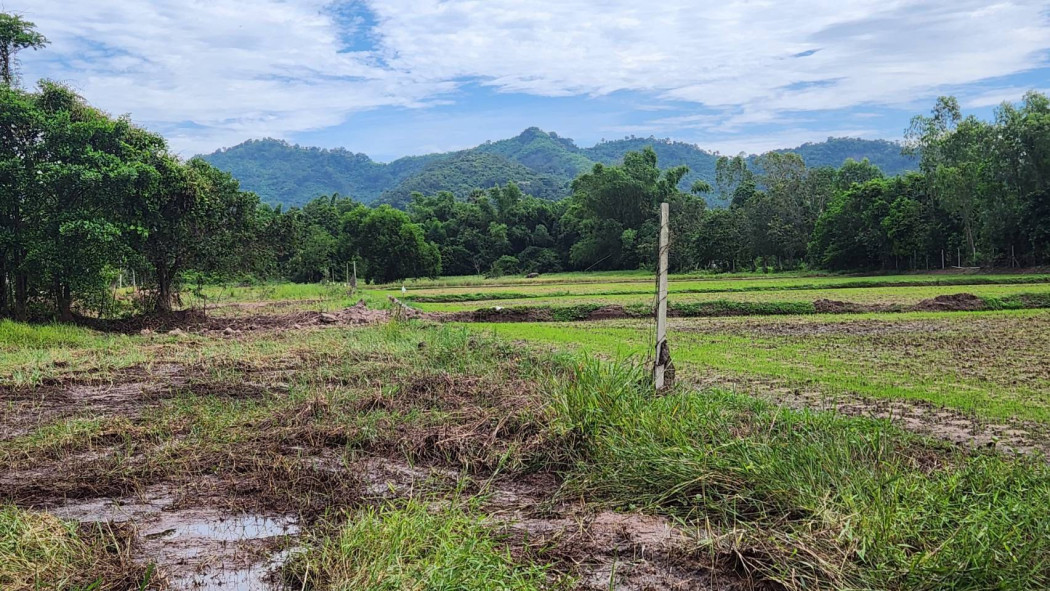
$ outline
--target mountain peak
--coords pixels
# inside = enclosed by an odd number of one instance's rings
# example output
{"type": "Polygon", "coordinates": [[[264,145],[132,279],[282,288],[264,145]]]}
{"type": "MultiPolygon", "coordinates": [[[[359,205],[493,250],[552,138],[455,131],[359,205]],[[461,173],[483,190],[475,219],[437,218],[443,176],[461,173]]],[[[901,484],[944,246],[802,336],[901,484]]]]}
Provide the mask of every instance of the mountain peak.
{"type": "MultiPolygon", "coordinates": [[[[474,148],[457,152],[401,158],[388,164],[375,162],[365,154],[350,152],[342,148],[330,149],[303,147],[273,138],[252,140],[202,157],[210,163],[233,174],[245,189],[257,192],[265,203],[299,206],[318,196],[338,193],[368,203],[380,200],[403,204],[412,191],[433,194],[447,189],[464,198],[473,189],[515,181],[525,191],[537,197],[555,199],[567,196],[569,181],[598,163],[613,164],[620,162],[626,152],[653,146],[662,167],[685,165],[691,170],[683,180],[684,188],[701,179],[713,184],[718,153],[705,151],[694,144],[666,139],[629,137],[619,140],[603,141],[589,148],[580,148],[571,139],[530,126],[515,137],[485,143],[474,148]]],[[[901,156],[899,144],[887,141],[850,138],[829,138],[823,141],[780,150],[799,153],[809,166],[839,166],[848,158],[859,160],[866,158],[890,175],[917,168],[916,158],[901,156]]]]}

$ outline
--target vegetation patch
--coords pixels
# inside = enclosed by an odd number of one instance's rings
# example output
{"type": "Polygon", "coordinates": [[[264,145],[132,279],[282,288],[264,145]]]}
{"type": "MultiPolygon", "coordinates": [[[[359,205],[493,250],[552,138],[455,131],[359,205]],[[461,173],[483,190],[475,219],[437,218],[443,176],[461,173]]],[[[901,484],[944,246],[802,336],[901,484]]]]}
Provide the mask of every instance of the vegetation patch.
{"type": "Polygon", "coordinates": [[[570,589],[569,580],[551,574],[549,565],[529,563],[513,556],[495,527],[474,502],[409,500],[366,508],[349,515],[331,536],[311,541],[305,552],[296,555],[283,569],[284,579],[295,588],[324,589],[362,589],[399,591],[405,589],[467,589],[483,591],[535,591],[558,588],[570,589]]]}
{"type": "Polygon", "coordinates": [[[969,455],[911,436],[881,422],[822,413],[792,411],[747,397],[716,391],[679,391],[664,397],[652,398],[642,369],[591,363],[551,391],[562,427],[573,434],[579,461],[570,479],[571,487],[625,505],[644,505],[690,520],[713,520],[732,533],[711,538],[706,549],[715,564],[730,565],[790,589],[827,588],[916,588],[937,589],[1040,588],[1050,583],[1050,524],[1042,517],[1050,506],[1050,469],[1041,458],[1012,459],[993,454],[969,455]]]}
{"type": "Polygon", "coordinates": [[[129,532],[111,526],[103,525],[81,527],[74,522],[66,522],[46,513],[25,510],[6,504],[0,506],[0,587],[12,591],[34,591],[40,589],[79,589],[105,591],[122,591],[126,589],[145,588],[150,580],[151,568],[133,563],[130,558],[129,546],[131,538],[129,532]]]}
{"type": "MultiPolygon", "coordinates": [[[[739,281],[711,281],[717,285],[710,287],[697,286],[697,281],[678,280],[686,285],[678,288],[672,280],[668,292],[674,294],[745,293],[777,291],[823,290],[869,288],[987,285],[1025,285],[1050,283],[1050,276],[1042,275],[1001,277],[960,275],[955,277],[932,276],[909,279],[891,279],[881,280],[877,277],[872,277],[832,282],[796,282],[788,280],[752,285],[739,281]]],[[[582,295],[578,290],[551,291],[542,289],[531,291],[513,291],[419,294],[410,293],[401,299],[418,303],[445,303],[569,297],[582,295]]],[[[586,296],[605,296],[637,294],[653,291],[645,286],[632,287],[610,284],[596,286],[586,291],[586,296]]]]}

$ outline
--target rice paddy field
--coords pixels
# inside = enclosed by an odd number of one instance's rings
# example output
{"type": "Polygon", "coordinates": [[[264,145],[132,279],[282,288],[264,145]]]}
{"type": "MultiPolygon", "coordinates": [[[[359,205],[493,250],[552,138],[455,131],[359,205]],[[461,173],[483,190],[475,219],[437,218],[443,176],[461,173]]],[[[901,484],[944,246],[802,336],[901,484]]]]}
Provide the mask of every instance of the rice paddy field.
{"type": "Polygon", "coordinates": [[[650,384],[653,280],[642,272],[447,279],[381,286],[307,285],[210,286],[182,298],[187,309],[169,318],[142,318],[87,326],[0,324],[0,589],[338,589],[417,590],[662,589],[1045,589],[1050,583],[1050,275],[1038,273],[919,274],[860,277],[795,274],[673,277],[670,286],[673,389],[656,394],[650,384]]]}

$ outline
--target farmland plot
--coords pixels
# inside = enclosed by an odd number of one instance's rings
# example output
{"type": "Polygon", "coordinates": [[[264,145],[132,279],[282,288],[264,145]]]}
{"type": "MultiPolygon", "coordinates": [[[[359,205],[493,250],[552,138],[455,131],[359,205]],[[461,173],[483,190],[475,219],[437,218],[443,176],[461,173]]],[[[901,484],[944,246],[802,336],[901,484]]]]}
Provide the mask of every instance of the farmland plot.
{"type": "MultiPolygon", "coordinates": [[[[389,291],[278,287],[215,289],[207,318],[187,313],[181,325],[103,325],[108,331],[0,323],[0,588],[385,589],[677,589],[1040,588],[1049,584],[1050,470],[1045,462],[1050,311],[1021,310],[675,318],[671,333],[679,385],[664,396],[653,396],[647,385],[648,320],[640,319],[552,323],[449,323],[439,314],[381,309],[389,291]]],[[[966,286],[999,298],[1015,287],[1039,289],[1036,283],[966,286]]],[[[813,278],[789,277],[777,296],[799,292],[813,278]]],[[[874,286],[825,289],[926,290],[930,285],[874,286]]]]}

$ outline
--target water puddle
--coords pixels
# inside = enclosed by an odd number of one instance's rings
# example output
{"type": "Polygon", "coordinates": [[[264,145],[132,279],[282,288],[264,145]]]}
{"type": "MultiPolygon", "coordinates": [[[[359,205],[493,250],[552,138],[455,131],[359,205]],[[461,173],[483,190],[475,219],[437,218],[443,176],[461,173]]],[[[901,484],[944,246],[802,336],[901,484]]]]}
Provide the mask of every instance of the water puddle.
{"type": "Polygon", "coordinates": [[[138,538],[136,548],[137,558],[144,562],[153,562],[173,589],[244,591],[274,588],[270,583],[272,573],[288,556],[288,550],[276,551],[283,540],[300,532],[295,517],[284,515],[231,514],[216,509],[204,508],[172,510],[173,497],[165,489],[153,489],[137,497],[121,499],[101,499],[69,503],[49,510],[57,517],[85,522],[102,521],[125,522],[134,525],[138,538]]]}

